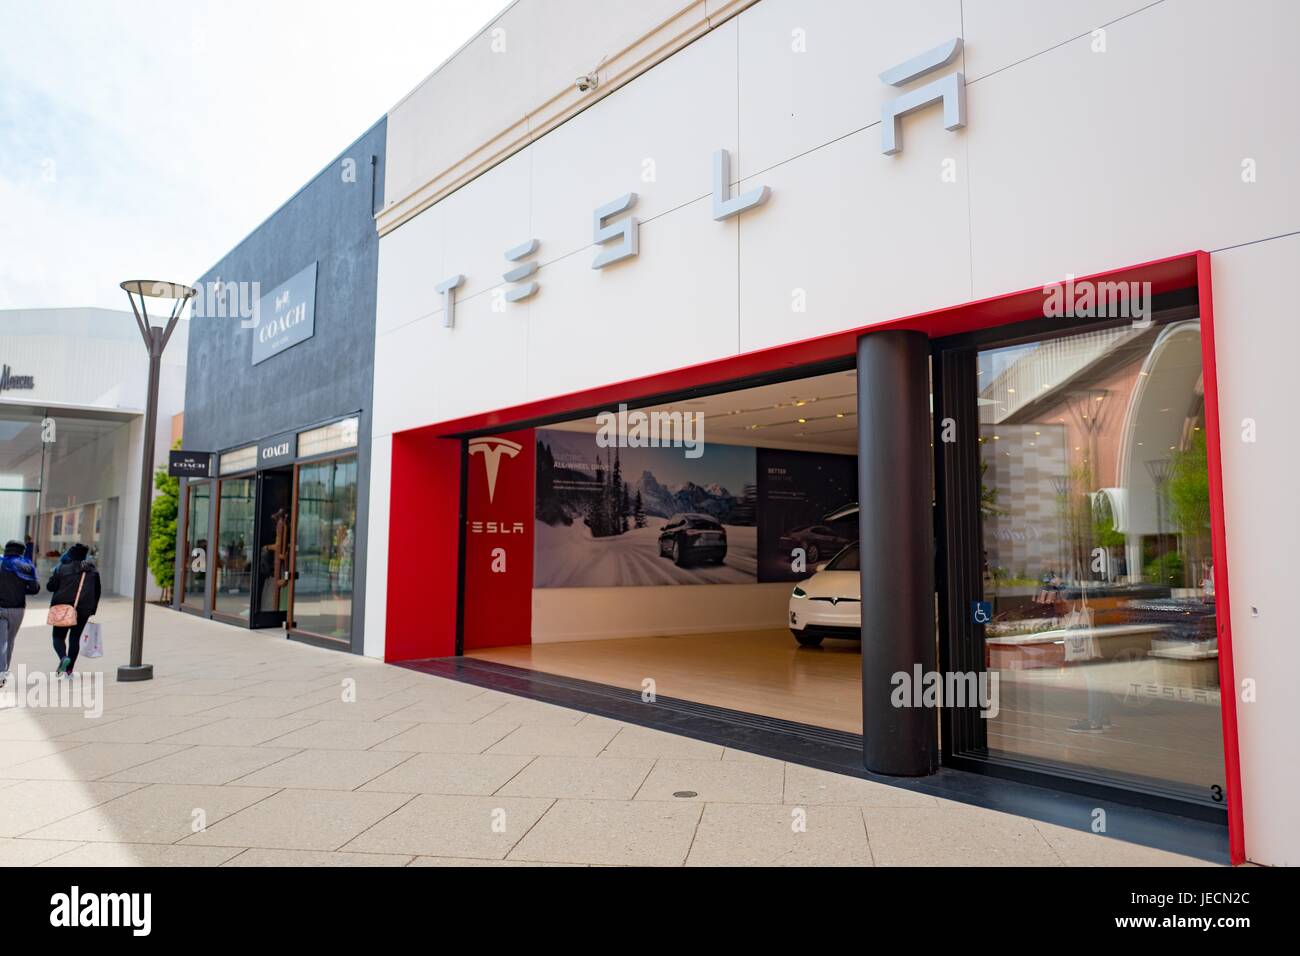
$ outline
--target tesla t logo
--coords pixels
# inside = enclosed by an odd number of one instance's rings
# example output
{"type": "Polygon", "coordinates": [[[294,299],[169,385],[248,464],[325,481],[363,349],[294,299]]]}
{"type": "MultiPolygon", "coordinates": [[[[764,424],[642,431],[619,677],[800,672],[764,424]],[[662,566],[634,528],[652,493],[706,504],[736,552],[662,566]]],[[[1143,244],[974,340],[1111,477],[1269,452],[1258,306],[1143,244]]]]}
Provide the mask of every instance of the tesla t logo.
{"type": "Polygon", "coordinates": [[[470,439],[468,446],[469,455],[482,454],[484,459],[489,493],[489,502],[493,501],[496,482],[500,461],[503,454],[510,458],[516,457],[522,449],[521,445],[503,438],[495,437],[470,439]]]}

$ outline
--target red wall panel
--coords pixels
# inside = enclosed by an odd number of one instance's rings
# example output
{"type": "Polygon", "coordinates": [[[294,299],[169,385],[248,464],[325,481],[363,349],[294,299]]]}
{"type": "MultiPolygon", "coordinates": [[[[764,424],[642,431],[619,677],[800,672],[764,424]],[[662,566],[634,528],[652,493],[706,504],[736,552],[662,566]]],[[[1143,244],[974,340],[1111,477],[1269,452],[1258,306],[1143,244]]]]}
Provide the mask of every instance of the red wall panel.
{"type": "Polygon", "coordinates": [[[463,650],[531,643],[531,607],[533,576],[535,469],[535,442],[533,429],[521,429],[468,440],[465,546],[463,650]]]}
{"type": "Polygon", "coordinates": [[[461,460],[462,441],[418,431],[393,435],[385,660],[398,661],[455,655],[456,636],[461,460]]]}

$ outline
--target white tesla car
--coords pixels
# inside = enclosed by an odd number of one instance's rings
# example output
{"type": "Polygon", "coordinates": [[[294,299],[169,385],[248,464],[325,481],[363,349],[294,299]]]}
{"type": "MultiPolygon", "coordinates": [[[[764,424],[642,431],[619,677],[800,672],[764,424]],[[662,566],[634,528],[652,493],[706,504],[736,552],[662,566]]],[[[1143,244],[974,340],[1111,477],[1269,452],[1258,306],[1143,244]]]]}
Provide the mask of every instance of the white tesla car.
{"type": "Polygon", "coordinates": [[[789,604],[789,625],[792,633],[801,646],[818,647],[826,637],[861,640],[861,616],[859,548],[856,542],[842,549],[816,573],[793,588],[789,604]]]}

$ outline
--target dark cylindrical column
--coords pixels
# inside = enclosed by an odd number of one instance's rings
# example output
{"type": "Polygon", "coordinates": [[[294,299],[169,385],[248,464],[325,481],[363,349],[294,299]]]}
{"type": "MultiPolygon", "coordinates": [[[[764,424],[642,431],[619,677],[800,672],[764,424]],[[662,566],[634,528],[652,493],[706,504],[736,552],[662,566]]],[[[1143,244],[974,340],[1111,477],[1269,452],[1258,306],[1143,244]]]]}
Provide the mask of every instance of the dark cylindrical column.
{"type": "Polygon", "coordinates": [[[863,731],[864,767],[876,773],[912,776],[933,773],[938,765],[937,711],[934,707],[916,706],[922,695],[916,679],[937,669],[934,599],[934,558],[928,368],[929,340],[922,332],[884,331],[860,337],[857,350],[859,435],[858,472],[860,519],[863,731]]]}
{"type": "Polygon", "coordinates": [[[137,545],[129,664],[118,666],[118,681],[139,681],[152,679],[153,673],[152,665],[142,664],[147,577],[147,565],[154,471],[153,463],[154,457],[161,356],[165,345],[162,328],[152,326],[149,353],[149,373],[142,448],[142,471],[137,533],[137,545]]]}

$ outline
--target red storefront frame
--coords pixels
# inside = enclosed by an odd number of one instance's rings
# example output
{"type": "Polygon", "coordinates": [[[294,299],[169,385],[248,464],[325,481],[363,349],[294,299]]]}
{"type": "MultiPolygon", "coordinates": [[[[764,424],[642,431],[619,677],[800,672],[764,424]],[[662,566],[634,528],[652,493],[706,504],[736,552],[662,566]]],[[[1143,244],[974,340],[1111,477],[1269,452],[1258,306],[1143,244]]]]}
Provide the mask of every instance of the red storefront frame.
{"type": "MultiPolygon", "coordinates": [[[[598,407],[647,399],[854,357],[860,336],[885,330],[917,330],[934,339],[1043,317],[1043,295],[1041,286],[566,394],[395,433],[393,437],[385,659],[391,662],[452,656],[457,653],[461,587],[459,574],[450,573],[462,561],[465,478],[462,466],[463,435],[515,429],[545,419],[557,420],[598,407]]],[[[1149,282],[1152,295],[1196,286],[1201,319],[1213,552],[1219,639],[1219,661],[1231,863],[1244,863],[1243,811],[1230,614],[1230,577],[1224,517],[1219,402],[1215,355],[1210,253],[1198,251],[1075,278],[1074,282],[1149,282]]],[[[527,620],[530,610],[518,607],[520,619],[527,620]]]]}

